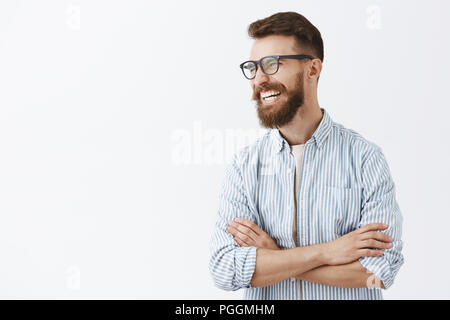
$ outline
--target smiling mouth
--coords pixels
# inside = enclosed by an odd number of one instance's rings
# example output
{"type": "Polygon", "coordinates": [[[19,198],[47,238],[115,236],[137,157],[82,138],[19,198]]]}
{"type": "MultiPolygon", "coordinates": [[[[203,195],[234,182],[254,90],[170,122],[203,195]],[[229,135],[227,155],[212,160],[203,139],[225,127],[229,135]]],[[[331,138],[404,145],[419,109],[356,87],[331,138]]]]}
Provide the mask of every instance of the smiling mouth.
{"type": "Polygon", "coordinates": [[[272,104],[276,102],[280,99],[281,95],[281,92],[277,91],[273,91],[271,92],[265,93],[261,93],[261,102],[262,100],[263,104],[268,105],[272,104]]]}

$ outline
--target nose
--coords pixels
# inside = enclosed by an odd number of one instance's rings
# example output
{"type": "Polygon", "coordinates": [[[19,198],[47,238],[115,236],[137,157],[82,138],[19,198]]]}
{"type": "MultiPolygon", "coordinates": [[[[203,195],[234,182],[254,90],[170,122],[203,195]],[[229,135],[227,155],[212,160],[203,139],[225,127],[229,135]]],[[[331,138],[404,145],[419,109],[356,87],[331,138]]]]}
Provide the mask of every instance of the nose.
{"type": "Polygon", "coordinates": [[[256,72],[256,73],[255,77],[251,80],[252,82],[253,87],[257,87],[264,83],[265,83],[269,82],[270,76],[264,73],[259,66],[256,72]]]}

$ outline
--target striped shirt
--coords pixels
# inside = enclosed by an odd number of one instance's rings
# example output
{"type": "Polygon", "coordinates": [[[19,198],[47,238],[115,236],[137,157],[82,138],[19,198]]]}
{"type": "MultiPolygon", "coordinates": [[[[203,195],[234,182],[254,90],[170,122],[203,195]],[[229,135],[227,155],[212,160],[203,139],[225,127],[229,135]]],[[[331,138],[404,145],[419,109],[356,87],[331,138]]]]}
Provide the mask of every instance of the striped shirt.
{"type": "Polygon", "coordinates": [[[388,224],[388,228],[380,231],[392,237],[392,248],[384,250],[384,255],[375,257],[360,257],[359,262],[369,271],[382,280],[386,289],[390,287],[403,262],[401,233],[403,219],[395,197],[395,188],[388,165],[380,147],[365,139],[358,133],[332,121],[327,111],[321,107],[323,116],[312,137],[306,142],[303,153],[300,183],[296,198],[294,194],[295,170],[295,161],[287,142],[276,129],[272,129],[254,142],[236,153],[227,168],[220,193],[217,219],[211,236],[209,269],[216,286],[224,290],[237,290],[244,287],[244,299],[292,299],[297,300],[320,299],[383,299],[381,288],[348,288],[324,285],[294,278],[290,278],[266,287],[253,287],[250,283],[256,264],[256,246],[240,247],[227,230],[228,221],[241,217],[253,221],[273,239],[282,250],[299,246],[307,246],[332,241],[364,225],[375,222],[388,224]],[[293,229],[297,231],[295,240],[293,229]],[[293,227],[294,220],[297,225],[293,227]]]}

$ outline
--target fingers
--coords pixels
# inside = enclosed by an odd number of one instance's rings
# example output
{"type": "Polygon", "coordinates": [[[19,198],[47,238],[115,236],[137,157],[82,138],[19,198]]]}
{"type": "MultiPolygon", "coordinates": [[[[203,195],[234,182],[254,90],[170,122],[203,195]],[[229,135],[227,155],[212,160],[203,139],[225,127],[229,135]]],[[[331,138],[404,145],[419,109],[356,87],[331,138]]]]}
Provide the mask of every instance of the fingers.
{"type": "Polygon", "coordinates": [[[246,226],[253,231],[256,235],[261,235],[259,234],[264,233],[264,231],[257,226],[254,222],[243,218],[236,218],[235,221],[241,224],[246,226]]]}
{"type": "Polygon", "coordinates": [[[245,226],[239,224],[232,221],[230,221],[227,230],[230,233],[236,238],[237,237],[248,245],[250,245],[256,243],[256,239],[257,235],[250,229],[245,226]]]}
{"type": "Polygon", "coordinates": [[[360,234],[368,231],[377,230],[383,230],[388,228],[388,226],[382,223],[371,223],[366,225],[365,225],[356,230],[355,231],[360,234]]]}
{"type": "Polygon", "coordinates": [[[263,248],[275,250],[279,250],[280,249],[276,243],[271,237],[252,221],[241,218],[236,218],[234,221],[230,221],[227,230],[229,232],[235,237],[234,239],[242,246],[254,246],[259,248],[263,248]]]}
{"type": "Polygon", "coordinates": [[[234,240],[242,247],[244,247],[249,246],[249,245],[237,237],[235,235],[234,240]]]}
{"type": "Polygon", "coordinates": [[[360,257],[366,256],[373,257],[381,256],[385,253],[381,250],[362,249],[357,251],[360,257]]]}
{"type": "Polygon", "coordinates": [[[252,229],[248,226],[249,222],[253,223],[253,222],[246,220],[248,224],[244,224],[233,221],[228,222],[228,225],[239,231],[239,232],[244,234],[255,240],[258,238],[258,234],[252,229]]]}
{"type": "Polygon", "coordinates": [[[362,248],[374,248],[383,249],[387,249],[391,248],[391,244],[389,243],[384,242],[372,239],[368,239],[361,242],[362,246],[362,248]]]}
{"type": "Polygon", "coordinates": [[[233,235],[235,241],[241,246],[250,246],[251,244],[246,242],[254,241],[251,238],[238,231],[238,230],[230,226],[227,229],[228,232],[233,235]]]}
{"type": "Polygon", "coordinates": [[[381,241],[388,242],[392,242],[392,237],[391,237],[386,234],[380,232],[370,231],[362,234],[361,235],[360,239],[362,240],[371,239],[375,239],[381,241]]]}

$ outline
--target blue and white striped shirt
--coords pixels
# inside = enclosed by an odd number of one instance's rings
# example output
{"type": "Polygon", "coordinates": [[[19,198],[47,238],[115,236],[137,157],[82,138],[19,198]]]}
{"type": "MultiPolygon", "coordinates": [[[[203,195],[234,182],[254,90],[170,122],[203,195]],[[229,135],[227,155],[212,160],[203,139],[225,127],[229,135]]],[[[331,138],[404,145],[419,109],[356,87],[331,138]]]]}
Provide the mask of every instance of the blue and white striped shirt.
{"type": "MultiPolygon", "coordinates": [[[[401,233],[403,219],[395,197],[395,188],[388,165],[380,147],[365,139],[356,132],[332,121],[327,111],[321,107],[324,116],[311,138],[306,142],[303,157],[300,184],[297,195],[297,241],[300,246],[307,246],[334,240],[364,225],[375,222],[388,224],[388,229],[380,231],[393,237],[392,248],[384,250],[384,255],[376,257],[360,257],[359,262],[383,281],[386,289],[390,287],[403,262],[401,233]]],[[[228,221],[241,217],[253,221],[273,239],[281,249],[297,247],[293,238],[294,204],[294,185],[295,161],[287,142],[276,129],[271,129],[255,142],[236,153],[227,169],[221,192],[217,220],[211,237],[209,269],[216,287],[226,290],[237,290],[244,287],[244,299],[293,299],[297,300],[318,299],[383,299],[381,288],[347,288],[324,285],[293,278],[265,287],[253,287],[250,283],[256,264],[256,246],[240,247],[227,230],[228,221]]]]}

